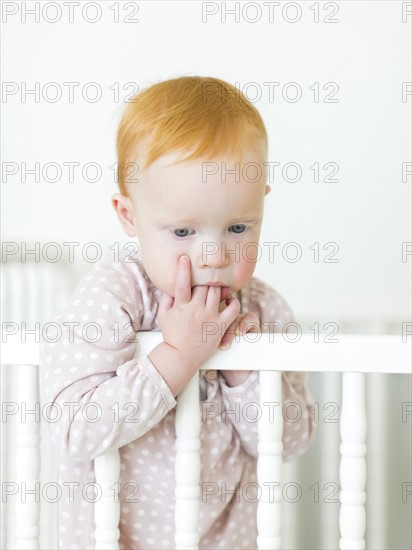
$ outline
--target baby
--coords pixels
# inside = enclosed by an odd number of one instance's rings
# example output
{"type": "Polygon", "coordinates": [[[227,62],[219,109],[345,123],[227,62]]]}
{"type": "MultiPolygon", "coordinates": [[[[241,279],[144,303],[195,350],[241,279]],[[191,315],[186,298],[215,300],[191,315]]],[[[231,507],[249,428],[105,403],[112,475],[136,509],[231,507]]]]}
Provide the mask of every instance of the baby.
{"type": "MultiPolygon", "coordinates": [[[[217,348],[228,349],[237,333],[264,331],[266,326],[279,333],[293,318],[287,302],[270,286],[254,276],[265,197],[271,188],[266,184],[267,134],[259,113],[238,89],[219,79],[204,77],[184,77],[158,83],[142,90],[126,108],[117,135],[119,193],[111,201],[127,236],[139,238],[138,253],[107,254],[79,283],[71,299],[55,319],[61,331],[55,342],[44,341],[41,346],[40,385],[43,403],[53,403],[62,416],[49,427],[59,454],[59,482],[63,492],[59,504],[59,547],[66,549],[91,549],[95,546],[93,508],[95,498],[93,460],[111,448],[119,448],[121,463],[119,486],[120,518],[120,549],[174,548],[174,507],[175,415],[176,397],[217,348]],[[161,331],[163,341],[147,355],[134,357],[138,331],[161,331]],[[205,331],[209,326],[220,327],[215,331],[205,331]]],[[[201,501],[199,548],[256,548],[256,497],[242,491],[246,484],[256,483],[257,423],[240,413],[245,405],[259,402],[259,372],[234,370],[228,371],[200,370],[201,410],[201,501]]],[[[292,403],[300,412],[292,420],[284,416],[283,459],[287,461],[302,454],[309,446],[314,424],[309,411],[311,401],[303,373],[282,373],[283,404],[292,403]]],[[[276,370],[276,348],[271,359],[276,370]]]]}

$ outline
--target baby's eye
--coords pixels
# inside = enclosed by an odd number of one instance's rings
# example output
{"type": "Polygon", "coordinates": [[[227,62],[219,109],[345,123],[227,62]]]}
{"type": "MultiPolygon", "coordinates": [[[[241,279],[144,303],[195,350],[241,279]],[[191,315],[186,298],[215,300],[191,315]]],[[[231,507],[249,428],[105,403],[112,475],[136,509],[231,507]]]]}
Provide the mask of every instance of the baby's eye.
{"type": "Polygon", "coordinates": [[[237,234],[239,234],[243,233],[246,229],[246,225],[244,224],[235,224],[231,226],[233,232],[237,234]]]}
{"type": "Polygon", "coordinates": [[[188,236],[188,231],[190,231],[186,228],[179,228],[174,230],[174,234],[179,237],[184,237],[188,236]]]}

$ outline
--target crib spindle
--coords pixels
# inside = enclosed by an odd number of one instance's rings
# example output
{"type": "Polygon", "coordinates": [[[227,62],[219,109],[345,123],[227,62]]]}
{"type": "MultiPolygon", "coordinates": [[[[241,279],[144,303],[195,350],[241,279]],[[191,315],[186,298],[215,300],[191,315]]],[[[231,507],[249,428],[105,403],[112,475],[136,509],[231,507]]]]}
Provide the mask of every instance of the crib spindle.
{"type": "MultiPolygon", "coordinates": [[[[304,335],[298,345],[292,347],[279,339],[280,370],[307,370],[311,372],[325,372],[332,367],[334,372],[342,372],[341,457],[340,473],[341,491],[340,529],[341,537],[339,545],[341,550],[365,549],[366,448],[365,372],[410,374],[410,349],[395,335],[374,336],[342,335],[337,354],[334,347],[314,346],[311,335],[304,335]],[[346,373],[350,360],[355,357],[359,373],[346,373]],[[303,360],[310,357],[309,364],[303,360]]],[[[193,406],[199,403],[199,378],[197,373],[179,397],[176,418],[177,449],[176,466],[176,508],[177,548],[197,548],[199,540],[198,524],[200,508],[199,500],[200,456],[200,411],[193,406]]],[[[18,414],[16,418],[16,476],[20,493],[16,499],[16,535],[13,547],[20,549],[39,549],[39,520],[40,504],[30,492],[39,483],[40,427],[38,418],[33,414],[18,414]],[[26,496],[22,498],[24,481],[26,496]]],[[[2,347],[2,365],[12,365],[17,369],[18,402],[26,411],[35,410],[38,397],[38,344],[22,343],[16,338],[2,347]]],[[[95,503],[97,548],[118,548],[119,504],[114,502],[112,487],[109,500],[95,503]],[[99,508],[116,510],[114,513],[99,512],[99,508]],[[114,533],[114,537],[106,540],[107,531],[114,533]]],[[[280,479],[279,464],[281,432],[266,440],[267,420],[261,419],[259,429],[260,446],[258,460],[260,484],[280,479]],[[272,478],[266,475],[267,452],[273,462],[271,466],[272,478]]],[[[279,373],[268,372],[271,367],[263,362],[255,370],[261,370],[261,393],[272,387],[277,387],[275,394],[260,393],[261,412],[270,410],[263,404],[268,401],[280,402],[281,380],[279,373]],[[267,379],[265,374],[276,375],[276,381],[267,379]]],[[[108,484],[118,482],[120,467],[117,449],[108,464],[106,458],[113,452],[109,449],[106,454],[95,460],[96,481],[103,487],[103,478],[108,484]]],[[[280,498],[266,523],[274,533],[268,534],[264,519],[258,519],[259,547],[280,547],[279,527],[272,524],[280,519],[280,498]]],[[[255,352],[246,342],[241,342],[231,350],[230,364],[243,365],[246,371],[256,359],[255,352]]],[[[160,342],[161,333],[139,333],[140,356],[149,351],[160,342]]],[[[227,353],[217,353],[205,368],[228,370],[227,353]]],[[[259,351],[262,356],[270,356],[269,341],[263,333],[259,351]]],[[[262,510],[269,509],[263,498],[259,505],[262,510]]],[[[273,428],[283,427],[281,420],[273,428]]]]}
{"type": "Polygon", "coordinates": [[[257,510],[257,527],[258,531],[257,544],[258,549],[280,549],[282,544],[281,531],[281,497],[282,453],[283,447],[282,440],[283,428],[282,405],[281,372],[269,371],[261,371],[259,376],[260,384],[260,410],[261,416],[258,422],[258,445],[257,478],[260,497],[257,510]]]}
{"type": "Polygon", "coordinates": [[[40,408],[36,407],[38,391],[38,367],[33,365],[18,365],[18,399],[21,410],[17,420],[16,441],[16,479],[18,487],[18,492],[16,496],[16,549],[40,549],[39,539],[40,499],[40,408]]]}
{"type": "Polygon", "coordinates": [[[366,499],[365,485],[366,481],[366,436],[367,422],[365,400],[365,373],[342,373],[342,408],[340,425],[341,443],[340,481],[341,485],[340,500],[341,504],[339,520],[341,538],[340,539],[340,550],[365,550],[365,542],[364,538],[366,525],[365,503],[366,499]]]}
{"type": "Polygon", "coordinates": [[[175,541],[176,549],[197,549],[200,537],[199,532],[200,500],[200,471],[201,467],[200,454],[200,430],[201,424],[199,404],[199,375],[198,371],[179,395],[177,399],[175,423],[176,437],[175,480],[175,495],[176,499],[175,506],[175,541]]]}
{"type": "Polygon", "coordinates": [[[94,467],[97,489],[101,494],[94,504],[94,515],[96,528],[95,533],[96,544],[95,548],[101,550],[118,550],[120,532],[119,528],[120,510],[118,486],[120,470],[120,458],[118,449],[109,449],[105,454],[96,458],[94,462],[94,467]]]}

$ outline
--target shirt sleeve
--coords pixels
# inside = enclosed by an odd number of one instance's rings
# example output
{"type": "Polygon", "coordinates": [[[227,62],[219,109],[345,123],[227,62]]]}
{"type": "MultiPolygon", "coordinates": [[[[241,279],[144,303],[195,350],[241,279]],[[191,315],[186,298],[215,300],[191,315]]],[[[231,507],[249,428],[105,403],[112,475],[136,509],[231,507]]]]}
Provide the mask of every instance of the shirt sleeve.
{"type": "MultiPolygon", "coordinates": [[[[313,405],[313,400],[307,385],[307,372],[281,372],[282,384],[283,448],[282,457],[284,461],[289,461],[303,454],[309,447],[314,435],[314,420],[310,410],[313,405]]],[[[225,410],[234,412],[226,415],[233,425],[238,434],[243,448],[250,456],[257,457],[257,447],[258,441],[257,420],[259,416],[259,371],[252,371],[246,381],[237,386],[228,386],[223,376],[219,372],[219,379],[225,410]]],[[[285,323],[294,322],[293,314],[287,302],[273,289],[268,285],[260,281],[255,297],[257,306],[255,310],[259,317],[262,333],[271,331],[277,333],[281,333],[285,323]]],[[[274,359],[274,371],[276,362],[274,359]]]]}
{"type": "Polygon", "coordinates": [[[40,393],[42,401],[47,405],[49,429],[52,441],[78,460],[91,460],[105,453],[108,448],[119,448],[138,438],[158,423],[177,403],[165,381],[147,356],[133,358],[137,342],[135,333],[141,329],[143,315],[154,316],[148,307],[148,297],[144,295],[132,272],[120,264],[112,265],[106,263],[95,267],[92,272],[81,279],[72,297],[43,334],[40,350],[40,393]]]}
{"type": "Polygon", "coordinates": [[[219,380],[222,397],[222,413],[232,424],[240,440],[241,445],[245,452],[254,457],[257,457],[257,445],[258,441],[257,420],[259,416],[259,371],[252,371],[249,376],[243,383],[236,386],[228,386],[225,379],[219,371],[219,380]]]}

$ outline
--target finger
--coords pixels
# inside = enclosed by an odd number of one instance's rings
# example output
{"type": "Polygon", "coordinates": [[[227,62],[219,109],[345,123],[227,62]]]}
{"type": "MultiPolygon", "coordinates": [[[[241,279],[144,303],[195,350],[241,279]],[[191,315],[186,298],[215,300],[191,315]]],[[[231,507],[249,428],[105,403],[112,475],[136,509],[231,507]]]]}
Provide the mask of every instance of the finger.
{"type": "Polygon", "coordinates": [[[159,304],[159,312],[162,311],[168,311],[173,305],[174,301],[173,297],[169,296],[168,294],[164,293],[161,297],[159,304]]]}
{"type": "Polygon", "coordinates": [[[175,284],[175,301],[177,304],[182,303],[188,303],[191,299],[191,269],[190,258],[186,255],[179,256],[178,263],[175,284]]]}
{"type": "Polygon", "coordinates": [[[240,321],[238,329],[240,334],[242,335],[248,332],[256,332],[256,333],[260,331],[260,323],[258,318],[255,314],[251,312],[247,312],[240,321]]]}
{"type": "Polygon", "coordinates": [[[222,289],[221,293],[220,302],[224,301],[232,292],[230,287],[219,287],[222,289]]]}
{"type": "Polygon", "coordinates": [[[221,349],[228,349],[231,345],[234,339],[235,335],[235,328],[237,325],[237,317],[233,322],[228,328],[223,336],[219,345],[220,350],[221,349]]]}
{"type": "Polygon", "coordinates": [[[219,307],[219,303],[221,302],[221,287],[207,287],[206,306],[209,308],[213,310],[217,311],[219,307]]]}
{"type": "Polygon", "coordinates": [[[220,313],[220,321],[225,324],[230,326],[236,318],[239,313],[241,305],[238,299],[234,297],[231,297],[226,300],[227,307],[220,313]]]}
{"type": "Polygon", "coordinates": [[[158,313],[158,317],[161,323],[162,321],[163,323],[164,316],[166,312],[170,310],[173,305],[174,299],[170,296],[166,294],[163,294],[159,302],[158,313]]]}
{"type": "Polygon", "coordinates": [[[256,333],[260,331],[259,320],[255,314],[251,312],[247,312],[246,314],[242,315],[238,315],[228,328],[225,333],[219,345],[219,349],[226,349],[230,347],[237,334],[238,335],[243,335],[249,332],[254,332],[256,333]]]}
{"type": "Polygon", "coordinates": [[[206,285],[197,285],[193,287],[192,292],[192,299],[194,299],[202,304],[205,304],[207,300],[208,288],[206,285]]]}

